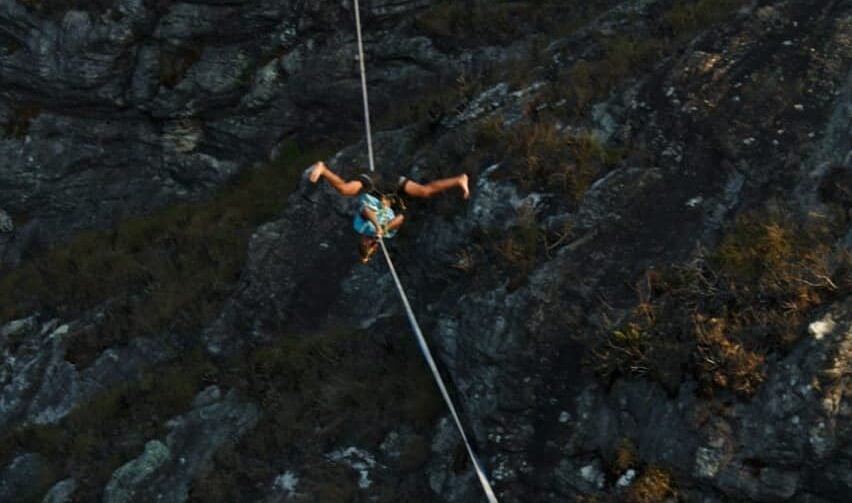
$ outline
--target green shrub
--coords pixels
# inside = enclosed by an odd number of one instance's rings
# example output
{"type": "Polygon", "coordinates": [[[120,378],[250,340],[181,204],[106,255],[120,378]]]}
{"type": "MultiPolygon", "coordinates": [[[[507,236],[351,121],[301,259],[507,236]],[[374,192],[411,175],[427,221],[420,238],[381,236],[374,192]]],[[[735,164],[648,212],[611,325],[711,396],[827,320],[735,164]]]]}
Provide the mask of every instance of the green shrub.
{"type": "MultiPolygon", "coordinates": [[[[659,28],[648,34],[618,34],[598,38],[599,56],[580,60],[568,68],[559,70],[546,92],[538,98],[538,102],[549,104],[565,101],[567,109],[572,116],[583,115],[590,104],[606,99],[614,89],[627,79],[647,72],[665,56],[673,53],[687,36],[721,21],[739,7],[746,3],[742,0],[701,0],[692,2],[677,2],[670,10],[663,14],[659,28]]],[[[761,95],[766,98],[766,92],[761,95]]]]}
{"type": "Polygon", "coordinates": [[[699,30],[710,26],[720,21],[729,15],[735,10],[748,3],[744,0],[708,0],[688,1],[678,0],[672,8],[663,15],[663,28],[676,37],[691,34],[699,30]]]}
{"type": "Polygon", "coordinates": [[[544,243],[543,232],[538,228],[531,215],[527,216],[521,215],[518,225],[512,227],[502,235],[496,246],[497,251],[509,274],[509,289],[513,290],[523,285],[539,259],[544,243]]]}
{"type": "Polygon", "coordinates": [[[385,112],[378,116],[377,129],[383,130],[400,128],[418,122],[424,130],[438,125],[443,118],[462,112],[469,101],[473,98],[490,84],[498,80],[499,76],[494,72],[484,70],[475,75],[461,75],[453,81],[434,84],[407,98],[401,97],[385,112]]]}
{"type": "Polygon", "coordinates": [[[451,49],[462,47],[479,47],[485,44],[506,44],[526,40],[525,53],[510,60],[497,62],[478,69],[475,73],[460,76],[455,83],[437,83],[417,93],[412,101],[397,100],[394,107],[376,117],[384,129],[398,128],[414,122],[434,125],[443,117],[460,112],[471,98],[483,90],[502,82],[508,83],[512,89],[520,89],[543,77],[550,60],[546,47],[555,38],[566,36],[615,3],[611,0],[601,0],[585,2],[551,0],[519,2],[515,1],[445,0],[434,4],[416,16],[415,26],[439,44],[451,49]]]}
{"type": "MultiPolygon", "coordinates": [[[[357,486],[351,487],[348,481],[354,475],[349,468],[329,461],[325,455],[340,446],[339,440],[374,451],[390,431],[405,425],[427,432],[435,418],[444,410],[443,402],[413,340],[408,335],[403,319],[398,324],[382,329],[400,335],[391,340],[382,340],[368,331],[332,331],[315,334],[282,334],[274,343],[238,358],[238,367],[230,371],[245,382],[245,391],[261,405],[262,414],[255,428],[239,440],[232,450],[233,457],[217,458],[213,471],[197,484],[194,501],[204,501],[203,495],[213,490],[230,494],[237,487],[255,487],[269,482],[270,474],[280,473],[289,468],[286,463],[292,457],[299,459],[304,470],[300,475],[300,490],[312,495],[325,494],[332,501],[344,501],[357,494],[357,486]],[[233,482],[224,487],[215,480],[227,480],[233,482]],[[310,436],[311,443],[302,442],[310,436]]],[[[417,465],[422,456],[417,445],[412,445],[406,462],[417,465]]],[[[248,499],[253,495],[241,494],[248,499]]]]}
{"type": "Polygon", "coordinates": [[[716,387],[720,389],[730,389],[742,395],[751,396],[766,377],[763,368],[766,358],[764,354],[758,350],[749,350],[737,337],[731,337],[726,319],[716,318],[705,319],[696,315],[695,326],[699,367],[699,380],[706,387],[716,387]]]}
{"type": "Polygon", "coordinates": [[[709,258],[710,266],[719,271],[727,282],[727,287],[744,308],[751,305],[766,309],[749,310],[749,316],[743,319],[750,325],[741,329],[760,338],[769,336],[773,342],[786,345],[798,339],[800,324],[805,314],[841,290],[848,281],[848,253],[833,247],[838,229],[832,229],[819,218],[805,222],[798,221],[778,209],[741,216],[731,231],[723,239],[718,249],[709,258]]]}
{"type": "Polygon", "coordinates": [[[524,35],[538,31],[550,31],[556,23],[556,13],[567,13],[570,7],[559,2],[534,2],[458,0],[445,0],[435,4],[422,13],[416,16],[415,27],[431,37],[439,40],[443,39],[453,46],[472,47],[485,44],[502,45],[516,41],[524,35]]]}
{"type": "Polygon", "coordinates": [[[502,117],[494,116],[481,121],[476,134],[477,156],[480,163],[502,162],[507,165],[510,178],[518,184],[523,191],[550,191],[565,194],[568,205],[577,206],[592,182],[621,161],[624,155],[620,149],[608,148],[592,133],[569,134],[558,130],[553,121],[527,122],[519,123],[508,129],[504,129],[502,117]]]}
{"type": "Polygon", "coordinates": [[[420,31],[450,48],[465,47],[479,47],[484,44],[503,45],[515,42],[533,34],[540,34],[550,39],[567,35],[618,2],[611,0],[592,0],[583,2],[574,0],[546,0],[526,1],[504,0],[443,0],[433,4],[415,17],[415,25],[420,31]]]}
{"type": "Polygon", "coordinates": [[[601,54],[598,60],[580,60],[566,70],[561,71],[546,93],[539,99],[544,102],[555,103],[564,100],[573,115],[582,115],[588,105],[607,98],[612,91],[626,79],[640,74],[649,70],[667,49],[666,43],[662,40],[651,37],[617,35],[600,39],[601,54]]]}
{"type": "Polygon", "coordinates": [[[20,139],[24,138],[29,131],[30,123],[41,114],[42,110],[40,106],[33,104],[21,104],[13,108],[13,115],[10,122],[4,125],[4,132],[5,136],[20,139]]]}
{"type": "Polygon", "coordinates": [[[403,471],[411,471],[416,470],[425,465],[431,456],[431,451],[429,443],[423,436],[413,436],[401,447],[399,462],[399,468],[403,471]]]}
{"type": "Polygon", "coordinates": [[[207,202],[198,204],[181,204],[120,222],[111,230],[85,233],[30,260],[0,278],[0,323],[25,316],[37,309],[68,318],[104,302],[104,319],[97,329],[74,335],[65,357],[79,366],[85,366],[103,350],[139,335],[157,335],[167,326],[179,332],[195,330],[214,315],[237,281],[245,256],[246,245],[251,232],[260,223],[273,217],[282,207],[298,180],[303,166],[323,155],[319,152],[301,153],[290,147],[278,159],[259,169],[248,170],[238,181],[207,202]]]}

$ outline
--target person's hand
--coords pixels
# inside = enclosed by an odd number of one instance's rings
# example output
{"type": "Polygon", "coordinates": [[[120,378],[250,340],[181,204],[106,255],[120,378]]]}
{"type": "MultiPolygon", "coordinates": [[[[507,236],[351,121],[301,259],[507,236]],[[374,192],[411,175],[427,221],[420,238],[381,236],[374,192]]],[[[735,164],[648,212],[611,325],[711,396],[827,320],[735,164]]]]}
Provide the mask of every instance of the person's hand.
{"type": "Polygon", "coordinates": [[[382,238],[384,234],[384,230],[383,230],[382,226],[377,226],[376,231],[376,238],[382,238]]]}

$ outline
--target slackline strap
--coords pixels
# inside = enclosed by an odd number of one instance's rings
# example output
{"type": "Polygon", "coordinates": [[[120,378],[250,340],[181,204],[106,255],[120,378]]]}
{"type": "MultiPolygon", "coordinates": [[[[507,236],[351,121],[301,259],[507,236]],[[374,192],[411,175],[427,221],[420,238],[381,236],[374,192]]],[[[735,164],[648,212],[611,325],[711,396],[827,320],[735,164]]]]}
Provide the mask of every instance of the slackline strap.
{"type": "Polygon", "coordinates": [[[434,360],[430,350],[417,321],[383,240],[379,239],[381,246],[390,271],[405,308],[411,327],[415,334],[421,351],[431,371],[441,393],[450,411],[456,426],[459,431],[475,470],[489,503],[497,503],[496,497],[486,475],[484,470],[469,441],[458,414],[434,360]]]}
{"type": "MultiPolygon", "coordinates": [[[[379,239],[380,244],[385,258],[404,306],[408,319],[417,339],[421,351],[431,371],[437,385],[450,411],[456,426],[459,431],[475,470],[489,503],[499,503],[488,480],[484,470],[469,441],[459,416],[453,403],[417,321],[383,240],[379,239]]],[[[354,4],[359,61],[364,111],[365,127],[367,140],[369,167],[371,172],[375,171],[370,122],[364,53],[362,40],[359,1],[353,0],[354,4]]]]}

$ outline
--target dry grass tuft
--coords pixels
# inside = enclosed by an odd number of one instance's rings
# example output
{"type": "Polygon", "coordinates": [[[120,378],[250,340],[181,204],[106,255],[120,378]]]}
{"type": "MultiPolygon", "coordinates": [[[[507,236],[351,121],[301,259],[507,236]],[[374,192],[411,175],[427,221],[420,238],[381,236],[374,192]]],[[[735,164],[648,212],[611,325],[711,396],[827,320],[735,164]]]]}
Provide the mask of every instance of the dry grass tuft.
{"type": "Polygon", "coordinates": [[[628,491],[628,500],[632,503],[661,503],[672,497],[677,496],[676,487],[672,476],[670,472],[658,466],[649,466],[642,473],[633,484],[628,491]]]}
{"type": "Polygon", "coordinates": [[[612,465],[612,472],[617,475],[623,473],[627,470],[636,466],[638,459],[638,453],[635,445],[629,438],[623,438],[617,447],[614,459],[612,465]]]}
{"type": "Polygon", "coordinates": [[[742,396],[752,396],[765,377],[763,368],[768,354],[773,351],[785,351],[802,336],[806,319],[813,309],[830,301],[852,286],[852,260],[847,250],[834,246],[842,228],[831,229],[822,219],[798,220],[777,207],[740,216],[716,249],[700,260],[685,266],[671,266],[661,271],[647,273],[637,286],[640,301],[626,321],[602,339],[589,361],[601,375],[651,375],[674,392],[687,374],[693,374],[709,394],[717,390],[730,390],[742,396]]]}

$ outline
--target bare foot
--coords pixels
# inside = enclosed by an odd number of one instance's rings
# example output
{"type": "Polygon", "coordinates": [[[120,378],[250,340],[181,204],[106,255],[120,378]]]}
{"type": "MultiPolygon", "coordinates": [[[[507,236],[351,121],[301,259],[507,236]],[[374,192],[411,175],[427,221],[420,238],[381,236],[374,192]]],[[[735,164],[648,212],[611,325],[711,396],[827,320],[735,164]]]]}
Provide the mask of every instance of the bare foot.
{"type": "Polygon", "coordinates": [[[459,178],[460,186],[463,192],[463,198],[468,199],[470,194],[468,182],[469,182],[468,175],[463,173],[459,178]]]}
{"type": "Polygon", "coordinates": [[[317,182],[324,171],[325,171],[326,167],[323,161],[319,161],[314,164],[310,171],[309,178],[310,182],[315,183],[317,182]]]}

